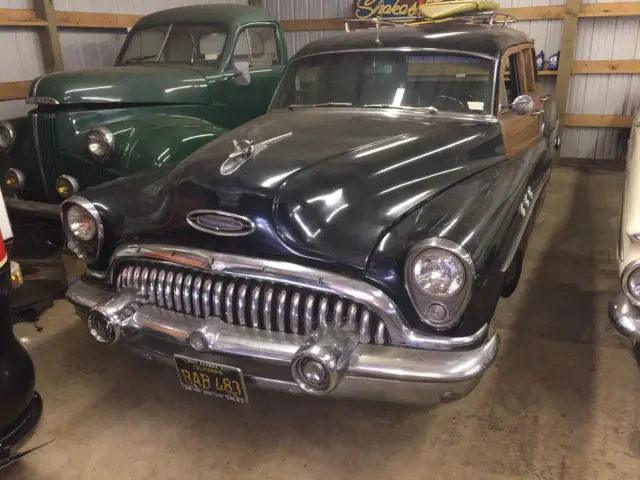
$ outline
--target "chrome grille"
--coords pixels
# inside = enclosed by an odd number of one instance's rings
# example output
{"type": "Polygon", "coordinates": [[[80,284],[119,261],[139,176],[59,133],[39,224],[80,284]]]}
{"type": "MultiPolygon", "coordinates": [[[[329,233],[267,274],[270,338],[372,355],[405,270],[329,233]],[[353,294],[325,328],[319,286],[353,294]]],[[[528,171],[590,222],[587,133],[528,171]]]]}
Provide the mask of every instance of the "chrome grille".
{"type": "Polygon", "coordinates": [[[383,345],[389,343],[388,333],[383,322],[362,304],[334,295],[278,283],[250,280],[227,276],[222,276],[149,262],[119,264],[114,276],[117,290],[134,288],[148,296],[150,303],[166,309],[205,318],[213,315],[228,323],[253,328],[303,335],[309,335],[319,328],[331,324],[356,333],[361,343],[383,345]]]}

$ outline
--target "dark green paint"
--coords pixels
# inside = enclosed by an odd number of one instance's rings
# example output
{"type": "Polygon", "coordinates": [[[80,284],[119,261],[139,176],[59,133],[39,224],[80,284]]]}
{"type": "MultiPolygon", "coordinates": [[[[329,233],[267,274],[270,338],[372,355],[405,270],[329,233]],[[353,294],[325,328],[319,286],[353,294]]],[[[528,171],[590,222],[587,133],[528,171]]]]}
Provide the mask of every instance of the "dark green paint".
{"type": "Polygon", "coordinates": [[[0,154],[0,173],[11,167],[18,168],[26,174],[27,184],[20,197],[27,200],[54,203],[62,201],[55,190],[55,178],[63,174],[74,176],[84,188],[136,172],[180,162],[190,154],[221,134],[265,113],[284,69],[287,59],[286,44],[282,30],[274,17],[260,8],[234,5],[202,5],[171,9],[146,16],[135,25],[128,38],[139,29],[164,24],[221,25],[227,30],[227,38],[219,60],[190,63],[147,62],[77,72],[58,72],[38,78],[31,85],[29,96],[54,99],[57,105],[40,105],[29,118],[11,120],[19,127],[17,145],[7,154],[0,154]],[[239,36],[248,27],[271,27],[275,29],[280,64],[251,70],[251,84],[244,86],[237,85],[233,80],[232,54],[239,36]],[[87,145],[88,132],[99,126],[106,126],[114,134],[115,148],[106,164],[102,165],[90,156],[87,145]],[[40,146],[40,159],[35,150],[35,145],[40,146]]]}

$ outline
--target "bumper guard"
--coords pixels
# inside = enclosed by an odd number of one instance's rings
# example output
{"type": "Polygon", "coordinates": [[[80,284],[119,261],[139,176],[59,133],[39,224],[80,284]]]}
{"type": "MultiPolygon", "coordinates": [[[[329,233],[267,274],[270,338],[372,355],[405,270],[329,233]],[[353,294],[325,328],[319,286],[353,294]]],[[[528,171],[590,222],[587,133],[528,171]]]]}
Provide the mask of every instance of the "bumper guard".
{"type": "Polygon", "coordinates": [[[439,351],[380,345],[352,344],[343,338],[344,334],[331,329],[306,337],[280,332],[267,331],[228,324],[216,317],[201,318],[172,312],[146,304],[135,291],[117,293],[78,279],[70,287],[66,296],[75,306],[80,318],[87,319],[92,336],[103,343],[123,342],[126,346],[147,358],[173,363],[173,356],[178,354],[213,362],[243,367],[247,385],[297,394],[320,392],[309,389],[295,372],[295,365],[299,364],[301,355],[316,352],[316,359],[322,359],[326,365],[338,365],[332,388],[324,391],[332,396],[428,405],[457,400],[472,391],[484,373],[493,362],[499,349],[499,336],[494,333],[485,336],[475,347],[462,350],[439,351]]]}

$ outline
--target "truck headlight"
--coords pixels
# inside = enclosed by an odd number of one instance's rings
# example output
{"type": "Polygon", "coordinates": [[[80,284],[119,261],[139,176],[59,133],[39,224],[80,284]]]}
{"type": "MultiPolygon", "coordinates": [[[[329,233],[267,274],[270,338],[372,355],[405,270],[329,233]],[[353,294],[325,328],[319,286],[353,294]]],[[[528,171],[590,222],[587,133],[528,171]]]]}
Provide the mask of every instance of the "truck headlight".
{"type": "Polygon", "coordinates": [[[74,195],[78,192],[80,188],[79,183],[74,177],[67,175],[61,175],[56,181],[56,190],[62,198],[68,198],[74,195]]]}
{"type": "Polygon", "coordinates": [[[62,224],[69,248],[74,251],[79,258],[85,261],[90,262],[97,260],[99,256],[103,240],[103,228],[100,214],[92,203],[82,197],[76,196],[62,203],[61,208],[62,224]]]}
{"type": "Polygon", "coordinates": [[[11,148],[15,142],[16,134],[15,130],[13,126],[10,122],[6,121],[0,121],[0,152],[8,152],[11,148]]]}
{"type": "Polygon", "coordinates": [[[3,182],[5,190],[8,195],[15,195],[25,186],[26,178],[23,172],[14,168],[10,168],[5,171],[3,178],[3,182]]]}
{"type": "Polygon", "coordinates": [[[109,129],[103,126],[102,126],[90,131],[88,137],[88,149],[93,158],[97,160],[101,163],[107,162],[111,153],[114,149],[115,143],[113,135],[109,129]]]}
{"type": "Polygon", "coordinates": [[[405,272],[407,288],[417,312],[423,322],[433,328],[441,330],[452,328],[458,321],[468,301],[471,290],[472,280],[475,274],[473,263],[469,255],[462,247],[446,239],[435,238],[428,240],[412,250],[407,261],[405,272]]]}

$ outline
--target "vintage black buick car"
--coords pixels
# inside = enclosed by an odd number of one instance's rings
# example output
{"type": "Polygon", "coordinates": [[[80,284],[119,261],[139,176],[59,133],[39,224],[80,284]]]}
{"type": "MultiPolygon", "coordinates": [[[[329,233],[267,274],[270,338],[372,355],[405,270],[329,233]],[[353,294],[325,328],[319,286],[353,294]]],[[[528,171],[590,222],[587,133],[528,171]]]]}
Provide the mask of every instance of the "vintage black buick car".
{"type": "Polygon", "coordinates": [[[251,386],[291,392],[430,404],[458,399],[472,390],[498,354],[499,338],[490,325],[499,298],[513,293],[520,275],[525,247],[547,183],[557,134],[554,102],[537,85],[533,41],[514,28],[455,20],[436,24],[363,29],[313,42],[300,50],[289,65],[267,114],[218,138],[175,167],[120,179],[84,192],[62,204],[62,218],[70,245],[89,266],[86,276],[71,286],[67,295],[99,343],[122,343],[150,358],[165,360],[177,367],[180,381],[186,389],[245,403],[251,386]]]}

